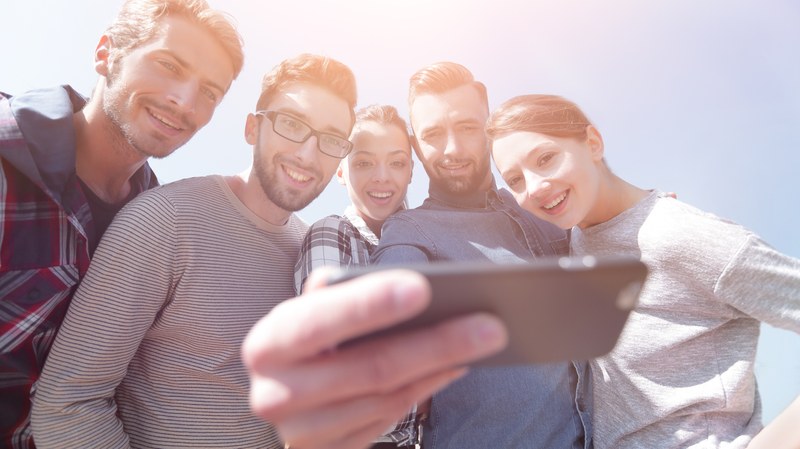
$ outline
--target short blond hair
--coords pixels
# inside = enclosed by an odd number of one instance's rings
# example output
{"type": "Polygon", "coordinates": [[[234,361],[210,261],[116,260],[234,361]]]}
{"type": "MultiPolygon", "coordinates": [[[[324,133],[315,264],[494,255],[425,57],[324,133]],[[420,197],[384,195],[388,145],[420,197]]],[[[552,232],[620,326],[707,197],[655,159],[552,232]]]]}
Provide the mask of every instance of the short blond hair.
{"type": "Polygon", "coordinates": [[[488,97],[486,88],[484,84],[475,80],[473,75],[465,66],[455,63],[446,61],[433,64],[421,69],[411,76],[409,83],[408,105],[410,110],[417,96],[425,94],[440,94],[465,85],[470,85],[476,88],[488,112],[488,97]]]}
{"type": "Polygon", "coordinates": [[[209,32],[223,48],[228,56],[234,71],[234,80],[238,75],[242,68],[244,60],[242,39],[234,25],[232,17],[225,13],[211,8],[205,0],[126,0],[113,22],[105,31],[112,43],[111,57],[122,57],[132,50],[146,43],[155,36],[161,19],[170,16],[176,16],[185,18],[200,26],[209,32]]]}

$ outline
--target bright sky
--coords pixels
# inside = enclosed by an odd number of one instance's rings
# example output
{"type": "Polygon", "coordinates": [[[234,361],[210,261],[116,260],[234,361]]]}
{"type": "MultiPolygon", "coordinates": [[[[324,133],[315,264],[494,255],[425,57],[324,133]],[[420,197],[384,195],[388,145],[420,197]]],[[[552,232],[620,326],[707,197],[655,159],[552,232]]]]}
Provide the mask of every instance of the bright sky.
{"type": "MultiPolygon", "coordinates": [[[[153,165],[162,182],[212,173],[233,174],[248,166],[252,154],[243,137],[245,115],[255,107],[261,76],[281,60],[301,52],[324,53],[351,66],[359,82],[359,106],[388,102],[406,114],[407,77],[421,67],[444,59],[462,63],[487,85],[492,108],[514,95],[529,93],[557,93],[578,102],[604,135],[608,162],[619,175],[641,187],[675,191],[682,200],[747,226],[784,253],[800,258],[800,206],[800,27],[800,5],[794,0],[769,0],[757,3],[741,0],[603,1],[545,0],[299,0],[291,1],[211,0],[211,4],[234,15],[245,42],[246,66],[208,126],[174,155],[153,165]]],[[[1,1],[0,56],[0,90],[17,94],[33,88],[69,83],[88,96],[96,80],[91,58],[98,39],[119,8],[120,1],[57,0],[1,1]]],[[[800,336],[764,325],[756,367],[767,421],[800,393],[800,336]]],[[[348,202],[345,190],[334,182],[317,201],[299,214],[308,222],[343,210],[348,202]]],[[[418,163],[408,198],[414,207],[427,195],[427,178],[418,163]]]]}

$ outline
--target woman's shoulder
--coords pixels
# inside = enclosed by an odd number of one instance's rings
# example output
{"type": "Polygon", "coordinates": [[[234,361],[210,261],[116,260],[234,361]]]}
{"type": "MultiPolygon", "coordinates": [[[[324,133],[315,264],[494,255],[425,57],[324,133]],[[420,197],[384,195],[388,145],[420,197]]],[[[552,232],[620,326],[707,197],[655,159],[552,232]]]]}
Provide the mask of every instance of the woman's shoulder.
{"type": "Polygon", "coordinates": [[[741,240],[749,237],[752,232],[731,220],[671,197],[659,197],[649,217],[652,221],[663,222],[662,229],[677,232],[700,236],[704,238],[713,237],[717,239],[732,238],[736,240],[741,240]]]}
{"type": "Polygon", "coordinates": [[[329,215],[318,220],[311,225],[309,229],[320,229],[331,228],[335,229],[344,226],[353,226],[345,217],[337,215],[329,215]]]}
{"type": "Polygon", "coordinates": [[[361,234],[355,225],[345,216],[331,215],[322,218],[313,223],[308,229],[306,239],[336,239],[356,237],[361,239],[361,234]]]}

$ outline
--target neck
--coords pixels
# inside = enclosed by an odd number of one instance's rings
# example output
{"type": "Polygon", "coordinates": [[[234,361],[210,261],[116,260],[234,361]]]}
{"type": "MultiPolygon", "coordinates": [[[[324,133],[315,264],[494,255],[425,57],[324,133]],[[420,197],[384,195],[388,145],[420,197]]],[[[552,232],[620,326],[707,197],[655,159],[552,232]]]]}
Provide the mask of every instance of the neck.
{"type": "Polygon", "coordinates": [[[248,209],[260,218],[269,223],[278,226],[285,225],[291,215],[291,211],[287,211],[274,204],[263,191],[252,166],[238,175],[226,177],[226,181],[233,192],[248,209]]]}
{"type": "Polygon", "coordinates": [[[486,207],[486,193],[495,186],[492,174],[489,171],[477,186],[464,191],[454,192],[443,183],[438,182],[431,180],[429,184],[429,196],[432,198],[442,202],[460,207],[475,208],[481,208],[486,207]]]}
{"type": "Polygon", "coordinates": [[[127,198],[131,190],[130,179],[146,161],[146,157],[137,153],[109,120],[103,111],[96,96],[84,108],[73,115],[73,122],[76,135],[76,172],[79,178],[103,201],[114,204],[127,198]]]}
{"type": "Polygon", "coordinates": [[[380,238],[381,234],[382,225],[384,224],[385,220],[376,220],[366,216],[359,211],[357,211],[358,215],[363,219],[369,229],[374,233],[376,237],[380,238]]]}
{"type": "Polygon", "coordinates": [[[648,195],[648,191],[640,188],[629,183],[611,172],[607,167],[603,167],[602,174],[599,183],[598,193],[594,203],[595,205],[591,211],[578,226],[582,229],[605,222],[613,218],[636,205],[639,201],[648,195]]]}

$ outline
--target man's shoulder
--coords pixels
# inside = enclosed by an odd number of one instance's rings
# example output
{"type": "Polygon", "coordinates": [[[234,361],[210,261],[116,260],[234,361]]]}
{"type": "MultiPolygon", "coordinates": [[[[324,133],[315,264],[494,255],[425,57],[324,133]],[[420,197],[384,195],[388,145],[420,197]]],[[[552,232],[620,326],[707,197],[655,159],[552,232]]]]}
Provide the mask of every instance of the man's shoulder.
{"type": "Polygon", "coordinates": [[[174,206],[177,204],[188,204],[192,208],[203,210],[204,208],[200,206],[209,200],[209,195],[216,191],[220,191],[216,175],[195,177],[178,180],[163,185],[157,186],[142,193],[135,198],[129,203],[128,207],[138,206],[153,205],[161,203],[168,203],[174,206]]]}
{"type": "Polygon", "coordinates": [[[39,120],[57,120],[70,117],[85,106],[87,98],[68,85],[62,85],[31,90],[18,95],[14,95],[3,92],[0,93],[7,100],[14,115],[20,120],[26,120],[34,116],[39,120]]]}
{"type": "Polygon", "coordinates": [[[0,147],[0,155],[32,180],[38,180],[42,173],[57,173],[61,176],[67,176],[66,173],[74,171],[74,165],[63,165],[72,159],[64,155],[75,150],[73,120],[73,114],[85,105],[86,100],[71,87],[66,85],[29,91],[16,96],[5,93],[0,94],[0,141],[4,143],[0,147]],[[34,170],[34,166],[41,167],[34,170]]]}

